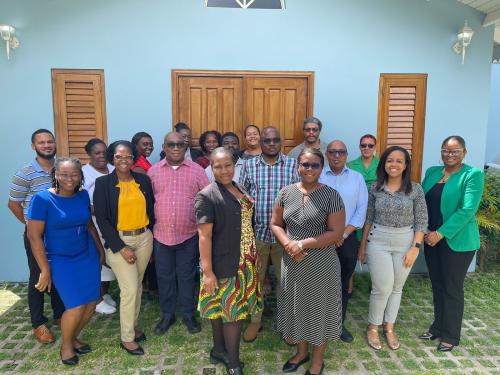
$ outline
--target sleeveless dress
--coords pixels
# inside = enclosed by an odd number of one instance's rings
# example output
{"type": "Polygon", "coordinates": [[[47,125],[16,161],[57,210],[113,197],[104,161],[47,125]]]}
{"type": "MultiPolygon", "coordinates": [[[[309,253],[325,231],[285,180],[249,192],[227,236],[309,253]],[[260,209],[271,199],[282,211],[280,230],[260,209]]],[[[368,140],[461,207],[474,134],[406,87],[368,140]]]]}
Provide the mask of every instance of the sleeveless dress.
{"type": "MultiPolygon", "coordinates": [[[[285,251],[282,260],[281,287],[278,296],[277,329],[285,339],[297,343],[304,340],[314,345],[319,345],[328,340],[335,340],[340,339],[342,315],[340,265],[335,245],[320,249],[307,249],[308,255],[300,262],[295,262],[285,251]]],[[[307,200],[295,183],[286,187],[279,192],[276,202],[283,210],[283,218],[286,225],[287,236],[292,240],[299,240],[311,237],[317,237],[326,231],[328,215],[343,210],[343,203],[337,191],[325,185],[310,193],[307,200]]]]}
{"type": "Polygon", "coordinates": [[[230,322],[245,319],[250,315],[253,315],[262,309],[262,296],[258,279],[256,264],[256,254],[255,241],[252,223],[252,218],[254,202],[245,195],[239,201],[241,208],[241,227],[240,254],[239,264],[236,276],[228,278],[221,278],[217,280],[217,289],[214,295],[208,294],[205,290],[202,278],[200,284],[200,294],[198,308],[200,312],[200,316],[209,319],[215,319],[222,318],[222,322],[230,322]]]}
{"type": "Polygon", "coordinates": [[[90,199],[87,191],[83,190],[70,197],[61,196],[46,190],[34,195],[29,209],[28,220],[45,221],[44,243],[51,272],[52,281],[59,293],[66,309],[70,309],[93,301],[97,301],[100,297],[100,267],[98,251],[87,228],[87,224],[90,218],[90,199]]]}

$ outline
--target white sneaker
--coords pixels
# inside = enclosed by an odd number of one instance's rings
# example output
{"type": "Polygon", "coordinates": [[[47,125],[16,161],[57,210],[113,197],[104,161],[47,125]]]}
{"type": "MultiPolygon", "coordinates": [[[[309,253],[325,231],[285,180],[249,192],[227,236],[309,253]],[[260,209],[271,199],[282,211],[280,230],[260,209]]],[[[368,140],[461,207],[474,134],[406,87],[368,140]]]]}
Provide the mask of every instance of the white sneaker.
{"type": "Polygon", "coordinates": [[[97,303],[95,311],[100,314],[112,314],[116,312],[116,308],[108,304],[103,300],[98,305],[97,303]]]}
{"type": "Polygon", "coordinates": [[[106,294],[102,297],[105,303],[113,307],[116,307],[117,305],[117,304],[109,294],[106,294]]]}

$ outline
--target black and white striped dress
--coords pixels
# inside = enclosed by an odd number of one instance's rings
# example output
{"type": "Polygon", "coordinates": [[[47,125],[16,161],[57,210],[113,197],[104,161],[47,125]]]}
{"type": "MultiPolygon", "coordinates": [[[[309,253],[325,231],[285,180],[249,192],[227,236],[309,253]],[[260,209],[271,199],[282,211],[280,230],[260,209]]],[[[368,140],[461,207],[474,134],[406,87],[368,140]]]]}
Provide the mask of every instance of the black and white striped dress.
{"type": "MultiPolygon", "coordinates": [[[[319,345],[328,340],[336,340],[340,338],[342,313],[340,269],[340,264],[334,245],[327,248],[319,249],[307,249],[308,254],[303,261],[297,263],[285,252],[282,259],[281,288],[278,297],[277,328],[287,340],[297,343],[304,340],[314,345],[319,345]]],[[[287,236],[292,240],[299,240],[311,237],[317,237],[326,231],[328,214],[343,210],[343,203],[339,193],[325,184],[305,197],[296,184],[288,186],[281,190],[277,197],[277,204],[284,209],[283,216],[286,227],[287,236]]]]}

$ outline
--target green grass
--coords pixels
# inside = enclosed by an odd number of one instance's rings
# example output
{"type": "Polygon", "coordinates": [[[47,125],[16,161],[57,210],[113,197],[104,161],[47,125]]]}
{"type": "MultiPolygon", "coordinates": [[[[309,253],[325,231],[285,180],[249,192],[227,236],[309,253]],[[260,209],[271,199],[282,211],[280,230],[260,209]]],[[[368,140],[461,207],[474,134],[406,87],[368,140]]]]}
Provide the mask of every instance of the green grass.
{"type": "MultiPolygon", "coordinates": [[[[427,329],[432,320],[431,287],[427,277],[411,275],[405,287],[398,321],[395,330],[399,333],[401,348],[395,352],[388,349],[386,341],[382,338],[383,350],[375,351],[367,346],[364,336],[367,322],[369,277],[365,275],[357,275],[355,281],[355,292],[349,304],[346,325],[355,337],[354,343],[330,343],[325,353],[326,372],[330,374],[336,373],[357,372],[380,374],[446,374],[472,372],[499,375],[500,337],[500,286],[499,273],[471,275],[467,277],[465,291],[466,301],[461,345],[449,353],[440,353],[435,350],[437,342],[419,341],[416,336],[427,329]]],[[[180,320],[163,336],[154,336],[152,330],[159,317],[159,302],[144,299],[140,319],[140,326],[149,338],[143,345],[146,352],[144,357],[132,357],[119,348],[119,318],[117,314],[110,316],[95,316],[82,334],[82,340],[91,343],[94,352],[80,357],[80,364],[75,368],[68,368],[59,363],[58,344],[42,346],[33,340],[26,301],[26,288],[24,284],[6,284],[0,284],[0,372],[14,374],[40,373],[119,374],[126,373],[149,374],[158,373],[163,374],[220,375],[226,372],[221,365],[214,366],[209,363],[208,353],[212,345],[209,321],[202,321],[203,331],[196,335],[189,335],[180,320]]],[[[294,353],[294,348],[287,345],[273,329],[274,321],[268,318],[263,321],[265,330],[253,344],[241,343],[241,358],[245,363],[245,375],[279,375],[283,364],[294,353]]],[[[297,374],[304,373],[308,364],[300,368],[297,374]]],[[[53,330],[59,339],[61,331],[57,327],[53,330]]],[[[114,297],[119,297],[116,287],[111,291],[114,297]]],[[[47,297],[46,312],[51,313],[47,297]]]]}

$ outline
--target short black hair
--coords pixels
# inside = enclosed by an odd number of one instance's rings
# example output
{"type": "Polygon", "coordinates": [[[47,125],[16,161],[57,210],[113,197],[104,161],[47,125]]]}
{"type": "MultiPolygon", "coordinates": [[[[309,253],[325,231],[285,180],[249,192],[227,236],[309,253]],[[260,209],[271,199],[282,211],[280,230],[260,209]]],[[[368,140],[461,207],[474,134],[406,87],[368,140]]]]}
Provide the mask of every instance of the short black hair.
{"type": "Polygon", "coordinates": [[[204,153],[208,152],[205,146],[205,143],[208,136],[212,135],[216,137],[218,144],[219,148],[222,144],[222,137],[220,133],[218,131],[214,130],[210,130],[202,133],[199,139],[199,142],[200,146],[204,153]]]}
{"type": "Polygon", "coordinates": [[[261,133],[260,128],[256,125],[250,124],[248,125],[244,128],[244,132],[243,133],[245,137],[247,133],[247,130],[252,127],[256,129],[260,136],[261,133]]]}
{"type": "Polygon", "coordinates": [[[313,148],[309,148],[305,147],[300,153],[297,158],[298,163],[300,163],[301,157],[307,154],[308,154],[316,156],[320,159],[320,163],[322,168],[324,167],[324,156],[320,149],[313,148]]]}
{"type": "Polygon", "coordinates": [[[31,138],[31,143],[33,144],[35,140],[36,135],[46,133],[50,134],[55,140],[54,134],[51,131],[47,129],[41,128],[42,129],[37,129],[36,131],[32,133],[31,138]]]}
{"type": "Polygon", "coordinates": [[[366,134],[362,136],[359,141],[359,144],[361,144],[361,143],[364,138],[368,138],[373,140],[375,143],[376,145],[377,141],[377,140],[375,136],[371,134],[366,134]]]}
{"type": "Polygon", "coordinates": [[[310,123],[313,124],[317,124],[319,128],[319,131],[323,130],[322,129],[322,123],[318,118],[311,116],[305,119],[303,123],[303,129],[305,129],[306,125],[310,123]]]}
{"type": "Polygon", "coordinates": [[[151,135],[146,132],[137,132],[132,138],[131,142],[134,146],[137,145],[140,140],[140,139],[144,138],[148,138],[152,139],[151,135]]]}
{"type": "Polygon", "coordinates": [[[91,138],[84,147],[85,150],[88,155],[90,156],[92,150],[95,145],[100,144],[104,144],[106,147],[106,143],[102,140],[98,138],[91,138]]]}
{"type": "Polygon", "coordinates": [[[189,126],[185,123],[183,122],[179,122],[174,125],[174,128],[176,132],[180,132],[180,131],[185,129],[190,130],[189,126]]]}
{"type": "Polygon", "coordinates": [[[227,132],[222,135],[222,143],[224,140],[224,138],[229,137],[233,137],[237,139],[235,140],[237,140],[239,144],[240,142],[239,138],[237,134],[233,132],[227,132]]]}
{"type": "Polygon", "coordinates": [[[457,135],[454,135],[446,137],[442,143],[441,147],[444,147],[450,140],[454,140],[458,142],[465,150],[466,148],[466,143],[463,137],[457,135]]]}
{"type": "Polygon", "coordinates": [[[115,151],[118,146],[123,146],[129,149],[133,155],[133,159],[134,163],[137,159],[138,155],[136,148],[130,141],[124,140],[119,140],[114,142],[109,145],[106,151],[106,157],[108,161],[111,165],[114,165],[114,157],[115,151]]]}
{"type": "Polygon", "coordinates": [[[405,157],[406,167],[402,175],[402,182],[400,187],[398,191],[403,191],[407,195],[412,192],[411,171],[411,158],[409,152],[404,148],[400,146],[391,146],[386,149],[382,154],[380,158],[376,173],[377,177],[375,188],[376,190],[380,191],[388,179],[388,175],[385,169],[385,164],[389,155],[395,151],[399,151],[403,153],[405,157]]]}

